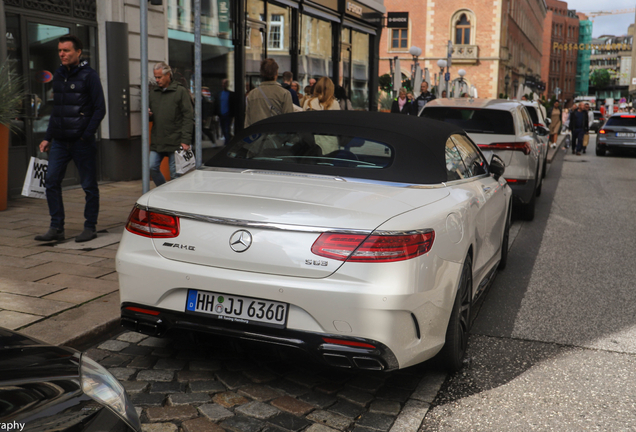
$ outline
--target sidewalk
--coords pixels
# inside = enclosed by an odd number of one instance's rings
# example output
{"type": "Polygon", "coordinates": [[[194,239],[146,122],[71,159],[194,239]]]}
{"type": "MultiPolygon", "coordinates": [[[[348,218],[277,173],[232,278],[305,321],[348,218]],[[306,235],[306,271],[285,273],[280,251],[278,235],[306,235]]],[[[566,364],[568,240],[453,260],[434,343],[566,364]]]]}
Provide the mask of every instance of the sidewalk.
{"type": "Polygon", "coordinates": [[[0,326],[16,330],[55,345],[79,346],[102,334],[116,329],[119,324],[119,300],[117,275],[115,271],[115,256],[126,220],[136,200],[142,193],[142,186],[140,181],[106,183],[100,185],[100,209],[97,238],[86,243],[76,243],[74,239],[83,229],[84,191],[79,187],[63,191],[66,216],[66,241],[58,243],[48,243],[38,242],[33,239],[35,235],[46,232],[50,221],[46,200],[25,198],[9,201],[8,209],[0,213],[0,326]]]}

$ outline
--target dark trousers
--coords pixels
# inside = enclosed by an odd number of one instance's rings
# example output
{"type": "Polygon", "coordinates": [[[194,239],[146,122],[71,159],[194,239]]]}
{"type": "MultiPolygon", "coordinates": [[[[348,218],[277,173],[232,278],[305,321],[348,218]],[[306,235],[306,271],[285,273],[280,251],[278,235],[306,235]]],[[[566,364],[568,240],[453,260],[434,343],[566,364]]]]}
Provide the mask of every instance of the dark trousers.
{"type": "Polygon", "coordinates": [[[96,141],[93,137],[90,142],[79,141],[71,142],[60,141],[53,139],[49,154],[49,162],[46,175],[46,194],[51,220],[50,227],[54,228],[63,229],[65,216],[62,194],[62,184],[68,164],[73,160],[78,170],[82,187],[85,193],[84,227],[95,230],[99,211],[99,191],[96,177],[97,165],[96,161],[97,151],[96,141]]]}
{"type": "Polygon", "coordinates": [[[583,141],[585,132],[584,129],[574,129],[572,132],[572,151],[575,152],[581,152],[583,147],[583,141]]]}
{"type": "Polygon", "coordinates": [[[231,139],[231,131],[230,133],[232,121],[233,118],[230,116],[224,116],[222,115],[218,118],[220,118],[220,122],[223,135],[225,139],[225,145],[228,145],[231,139]]]}

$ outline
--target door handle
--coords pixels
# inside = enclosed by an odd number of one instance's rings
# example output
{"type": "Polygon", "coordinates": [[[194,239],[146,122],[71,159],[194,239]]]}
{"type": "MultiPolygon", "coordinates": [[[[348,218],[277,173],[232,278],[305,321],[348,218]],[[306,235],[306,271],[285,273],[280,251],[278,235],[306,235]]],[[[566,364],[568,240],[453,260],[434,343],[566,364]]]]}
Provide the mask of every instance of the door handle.
{"type": "Polygon", "coordinates": [[[491,191],[492,188],[487,186],[482,185],[482,189],[484,192],[488,192],[491,191]]]}

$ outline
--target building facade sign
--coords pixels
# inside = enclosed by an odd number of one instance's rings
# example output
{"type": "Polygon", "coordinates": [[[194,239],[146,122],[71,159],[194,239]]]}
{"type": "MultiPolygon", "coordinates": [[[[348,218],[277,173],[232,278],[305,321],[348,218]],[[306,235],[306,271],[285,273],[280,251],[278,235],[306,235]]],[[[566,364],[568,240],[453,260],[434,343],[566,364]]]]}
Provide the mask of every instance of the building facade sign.
{"type": "Polygon", "coordinates": [[[409,16],[409,12],[387,12],[387,28],[408,28],[409,16]]]}
{"type": "Polygon", "coordinates": [[[553,46],[553,50],[555,49],[567,51],[578,50],[596,50],[619,51],[631,51],[633,47],[629,44],[622,44],[618,43],[612,44],[574,44],[576,43],[562,44],[554,41],[553,46]]]}

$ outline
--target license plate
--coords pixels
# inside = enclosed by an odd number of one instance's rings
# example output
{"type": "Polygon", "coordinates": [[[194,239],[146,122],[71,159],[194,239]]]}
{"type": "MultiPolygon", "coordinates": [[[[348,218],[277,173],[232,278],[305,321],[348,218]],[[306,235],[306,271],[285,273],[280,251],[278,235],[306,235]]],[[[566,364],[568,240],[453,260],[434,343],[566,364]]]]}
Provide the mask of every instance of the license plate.
{"type": "Polygon", "coordinates": [[[188,290],[188,294],[186,306],[186,312],[199,313],[209,315],[221,320],[246,324],[253,324],[281,328],[285,328],[286,324],[288,309],[288,304],[268,300],[244,297],[219,293],[195,290],[188,290]]]}
{"type": "Polygon", "coordinates": [[[616,135],[616,137],[634,137],[635,135],[634,133],[622,132],[617,132],[616,135]]]}

